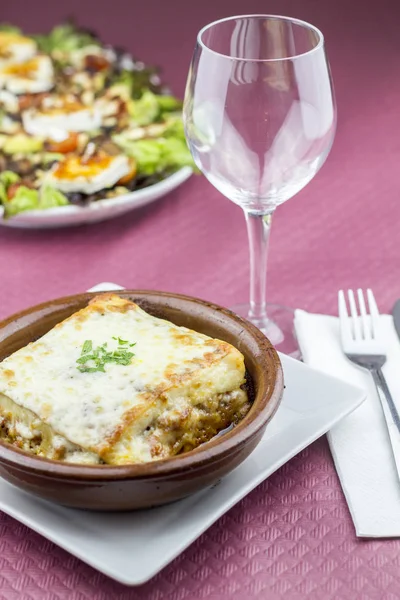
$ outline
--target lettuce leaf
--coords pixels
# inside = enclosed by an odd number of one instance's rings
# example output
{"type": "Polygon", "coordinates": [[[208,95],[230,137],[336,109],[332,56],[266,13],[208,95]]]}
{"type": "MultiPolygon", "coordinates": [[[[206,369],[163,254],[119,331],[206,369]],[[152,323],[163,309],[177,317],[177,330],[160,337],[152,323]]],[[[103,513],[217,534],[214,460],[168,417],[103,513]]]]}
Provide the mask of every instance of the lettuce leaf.
{"type": "Polygon", "coordinates": [[[166,128],[164,132],[163,136],[168,138],[172,137],[186,142],[184,127],[181,114],[180,114],[169,117],[166,121],[166,128]]]}
{"type": "Polygon", "coordinates": [[[20,35],[22,34],[22,30],[18,27],[12,25],[8,23],[4,23],[0,24],[0,31],[12,33],[20,35]]]}
{"type": "Polygon", "coordinates": [[[4,184],[0,182],[0,204],[4,204],[3,205],[7,202],[7,194],[6,189],[4,184]]]}
{"type": "Polygon", "coordinates": [[[181,168],[187,166],[194,168],[192,156],[185,140],[178,139],[178,138],[171,137],[160,140],[162,143],[162,161],[164,164],[164,169],[174,168],[175,169],[181,168]]]}
{"type": "Polygon", "coordinates": [[[19,153],[28,155],[35,152],[40,151],[43,147],[43,139],[36,137],[27,135],[23,133],[19,133],[12,136],[8,136],[8,138],[3,146],[3,151],[7,154],[17,154],[19,153]]]}
{"type": "Polygon", "coordinates": [[[90,45],[99,45],[99,43],[95,36],[88,32],[80,29],[70,22],[67,22],[53,28],[48,35],[37,35],[32,37],[37,43],[40,50],[50,54],[56,50],[60,52],[67,53],[75,51],[90,45]]]}
{"type": "Polygon", "coordinates": [[[58,190],[47,185],[43,185],[39,191],[24,186],[20,186],[11,200],[8,200],[4,184],[0,181],[0,198],[4,205],[4,214],[5,218],[11,217],[25,211],[39,209],[43,210],[59,206],[63,206],[69,204],[67,197],[58,190]]]}
{"type": "Polygon", "coordinates": [[[38,191],[29,188],[25,186],[20,186],[11,200],[7,200],[4,204],[4,216],[7,218],[15,215],[21,212],[31,210],[38,208],[39,200],[39,196],[38,191]]]}
{"type": "Polygon", "coordinates": [[[157,95],[156,98],[161,112],[169,112],[181,110],[183,105],[182,101],[170,95],[157,95]]]}
{"type": "Polygon", "coordinates": [[[43,185],[40,190],[39,194],[39,198],[38,209],[45,209],[52,208],[60,206],[68,205],[69,203],[68,199],[63,193],[56,189],[52,187],[47,185],[43,185]]]}
{"type": "Polygon", "coordinates": [[[128,104],[128,111],[134,123],[139,126],[145,126],[155,121],[160,114],[160,110],[156,95],[149,90],[146,90],[139,100],[131,100],[128,104]]]}
{"type": "Polygon", "coordinates": [[[173,137],[169,138],[144,139],[135,141],[120,138],[115,140],[121,147],[128,156],[135,158],[138,169],[138,174],[145,175],[150,175],[167,170],[176,170],[185,166],[194,167],[193,160],[185,141],[173,137]]]}
{"type": "Polygon", "coordinates": [[[65,155],[61,153],[53,152],[45,152],[41,154],[41,162],[44,166],[45,165],[52,162],[57,161],[63,160],[65,157],[65,155]]]}
{"type": "Polygon", "coordinates": [[[181,114],[182,102],[174,97],[165,95],[165,96],[155,94],[148,89],[146,89],[138,100],[131,100],[128,104],[128,110],[134,124],[140,126],[144,126],[154,122],[161,117],[165,119],[165,120],[172,116],[181,118],[181,114]]]}
{"type": "Polygon", "coordinates": [[[12,171],[7,170],[0,173],[0,184],[1,182],[4,186],[6,190],[8,188],[7,187],[13,183],[20,181],[20,176],[12,171]]]}
{"type": "Polygon", "coordinates": [[[144,68],[140,70],[133,70],[123,69],[116,75],[112,76],[111,83],[113,85],[122,85],[126,87],[129,98],[140,99],[144,93],[154,87],[152,83],[152,76],[156,73],[156,69],[152,68],[144,68]]]}
{"type": "Polygon", "coordinates": [[[156,172],[161,162],[161,149],[158,143],[158,140],[148,139],[144,139],[136,141],[126,140],[122,140],[122,147],[128,156],[135,158],[137,164],[138,174],[150,175],[156,172]]]}
{"type": "Polygon", "coordinates": [[[7,170],[0,173],[0,204],[6,204],[8,200],[7,191],[8,187],[13,183],[20,181],[20,176],[12,171],[7,170]]]}

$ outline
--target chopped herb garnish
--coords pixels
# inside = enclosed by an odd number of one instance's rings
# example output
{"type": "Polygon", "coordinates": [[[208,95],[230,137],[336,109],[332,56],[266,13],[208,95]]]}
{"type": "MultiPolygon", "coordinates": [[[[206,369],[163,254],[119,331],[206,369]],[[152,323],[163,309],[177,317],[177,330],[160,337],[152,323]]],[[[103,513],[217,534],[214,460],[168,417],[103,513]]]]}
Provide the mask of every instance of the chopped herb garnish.
{"type": "Polygon", "coordinates": [[[105,372],[105,364],[113,362],[125,366],[129,365],[134,354],[133,352],[128,351],[128,348],[135,346],[136,344],[120,338],[113,337],[118,343],[118,347],[114,350],[111,351],[107,349],[107,342],[95,348],[93,348],[92,340],[86,340],[82,346],[81,355],[76,361],[78,370],[83,373],[100,372],[105,372]]]}
{"type": "Polygon", "coordinates": [[[120,346],[127,346],[131,347],[137,344],[134,343],[129,343],[129,341],[127,340],[123,340],[122,338],[118,337],[113,337],[112,339],[116,340],[120,346]]]}
{"type": "Polygon", "coordinates": [[[92,341],[90,340],[86,340],[83,345],[81,355],[85,354],[91,351],[92,349],[92,341]]]}

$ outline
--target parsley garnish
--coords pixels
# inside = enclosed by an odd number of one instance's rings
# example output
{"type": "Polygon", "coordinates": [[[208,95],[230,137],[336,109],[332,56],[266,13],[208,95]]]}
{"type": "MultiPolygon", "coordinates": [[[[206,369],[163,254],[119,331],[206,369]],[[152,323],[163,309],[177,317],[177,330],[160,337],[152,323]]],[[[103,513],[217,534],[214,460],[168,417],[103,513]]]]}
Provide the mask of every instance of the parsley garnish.
{"type": "Polygon", "coordinates": [[[116,340],[120,346],[127,346],[132,347],[136,345],[135,343],[128,343],[130,342],[119,337],[113,337],[112,339],[116,340]]]}
{"type": "Polygon", "coordinates": [[[100,372],[105,372],[105,364],[112,362],[126,366],[130,364],[134,353],[127,350],[130,348],[136,345],[136,344],[120,338],[113,337],[118,343],[118,347],[112,351],[108,350],[107,346],[107,342],[93,349],[93,344],[91,340],[86,340],[82,346],[81,355],[77,360],[77,368],[81,373],[100,372]]]}
{"type": "Polygon", "coordinates": [[[92,341],[90,340],[86,340],[83,345],[82,352],[82,354],[85,354],[91,351],[92,349],[92,341]]]}

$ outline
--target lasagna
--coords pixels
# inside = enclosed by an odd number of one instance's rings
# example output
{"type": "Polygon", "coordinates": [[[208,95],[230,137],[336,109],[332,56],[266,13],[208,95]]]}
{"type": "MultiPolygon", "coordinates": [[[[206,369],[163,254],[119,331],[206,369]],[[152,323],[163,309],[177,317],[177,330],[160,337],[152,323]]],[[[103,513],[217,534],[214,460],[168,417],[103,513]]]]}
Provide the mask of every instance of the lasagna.
{"type": "Polygon", "coordinates": [[[94,297],[87,306],[60,323],[38,340],[15,352],[0,363],[0,437],[9,443],[42,457],[74,463],[122,465],[147,462],[165,458],[193,449],[243,418],[250,408],[246,385],[244,356],[232,345],[148,314],[133,302],[110,293],[94,297]]]}

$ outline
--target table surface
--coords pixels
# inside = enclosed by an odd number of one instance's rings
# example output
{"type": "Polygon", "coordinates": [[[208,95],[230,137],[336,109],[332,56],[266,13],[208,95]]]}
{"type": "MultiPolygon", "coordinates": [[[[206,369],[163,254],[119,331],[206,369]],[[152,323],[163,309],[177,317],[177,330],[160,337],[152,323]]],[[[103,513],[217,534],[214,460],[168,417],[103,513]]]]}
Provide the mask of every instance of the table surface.
{"type": "MultiPolygon", "coordinates": [[[[159,575],[140,588],[130,589],[113,582],[7,516],[0,515],[0,599],[135,599],[146,600],[198,598],[330,599],[398,599],[400,579],[400,541],[357,541],[325,439],[312,445],[277,472],[227,514],[159,575]]],[[[340,119],[334,147],[323,169],[298,196],[279,208],[274,218],[268,274],[268,299],[317,312],[335,313],[337,288],[372,286],[382,310],[389,310],[400,293],[400,265],[398,249],[400,148],[398,112],[400,98],[398,18],[400,6],[396,0],[383,0],[377,5],[363,1],[269,0],[268,11],[307,19],[324,30],[336,91],[340,119]]],[[[45,231],[0,230],[1,281],[0,292],[0,318],[52,297],[77,293],[101,281],[116,281],[127,287],[162,289],[199,296],[228,306],[248,299],[248,262],[246,233],[242,211],[221,196],[203,177],[194,177],[175,192],[153,205],[106,223],[63,230],[45,231]]],[[[75,14],[81,24],[95,28],[110,42],[126,46],[146,62],[160,64],[175,93],[182,94],[197,29],[211,20],[232,14],[264,12],[267,6],[261,0],[200,2],[147,0],[143,4],[136,1],[68,0],[68,14],[75,14]]],[[[61,3],[11,1],[3,5],[1,18],[36,31],[49,27],[66,15],[61,3]]]]}

